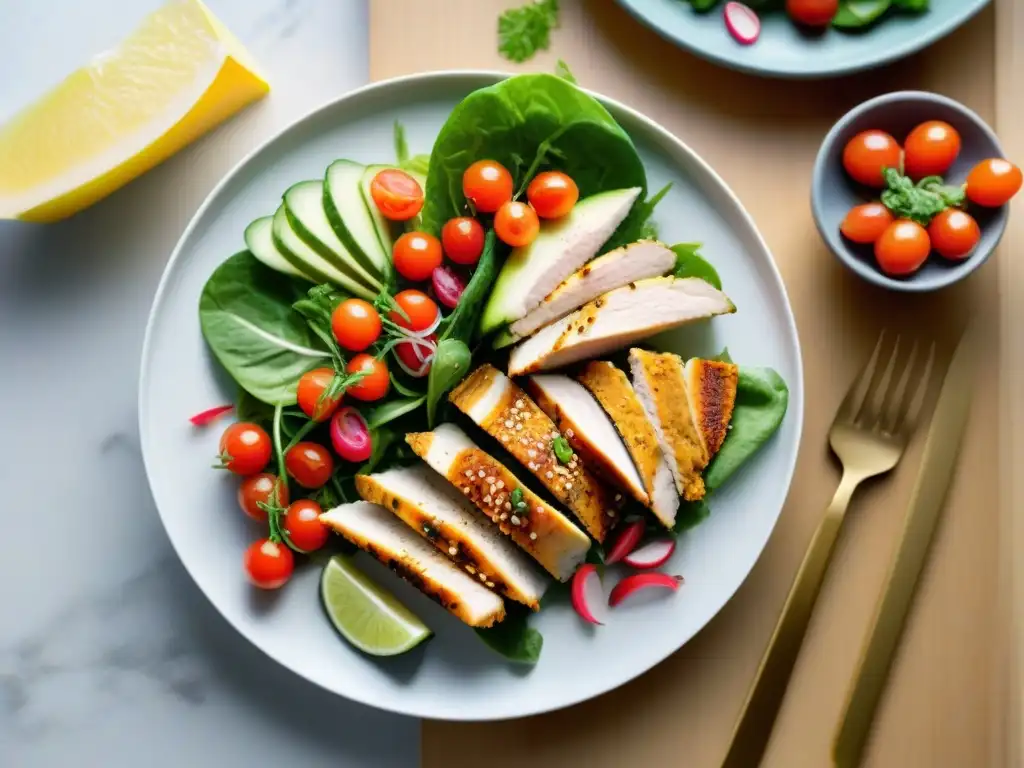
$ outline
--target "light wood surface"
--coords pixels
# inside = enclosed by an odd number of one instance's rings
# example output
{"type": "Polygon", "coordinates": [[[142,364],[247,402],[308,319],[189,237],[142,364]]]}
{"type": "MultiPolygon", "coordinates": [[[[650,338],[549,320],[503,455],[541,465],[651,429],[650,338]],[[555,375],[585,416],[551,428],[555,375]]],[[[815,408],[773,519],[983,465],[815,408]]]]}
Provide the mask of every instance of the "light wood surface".
{"type": "MultiPolygon", "coordinates": [[[[1018,222],[1009,246],[965,283],[936,296],[899,296],[866,285],[841,267],[826,250],[812,224],[807,195],[814,156],[825,131],[843,112],[868,97],[905,87],[934,90],[963,101],[991,121],[997,116],[996,95],[1020,102],[1023,61],[1017,53],[1015,76],[995,82],[995,8],[922,54],[877,72],[824,82],[767,81],[721,69],[677,49],[635,21],[611,0],[563,0],[562,27],[553,35],[552,50],[517,68],[496,54],[496,18],[510,0],[373,0],[371,6],[371,77],[376,80],[419,71],[460,68],[550,71],[558,57],[566,60],[582,84],[635,107],[669,128],[710,162],[748,207],[774,252],[794,308],[804,352],[807,408],[800,458],[787,505],[765,552],[743,587],[714,621],[675,655],[631,684],[593,701],[546,716],[492,724],[423,723],[423,768],[476,766],[550,768],[581,765],[598,768],[635,764],[718,766],[737,712],[808,540],[839,479],[824,437],[844,391],[882,326],[929,331],[948,341],[972,309],[988,310],[987,360],[999,355],[997,320],[1010,329],[1009,309],[998,317],[1000,283],[1012,279],[1019,294],[1022,268],[1007,259],[1013,243],[1023,244],[1018,222]]],[[[996,439],[1000,391],[994,371],[981,379],[958,471],[864,764],[876,768],[982,768],[1005,765],[1016,723],[1005,718],[1012,691],[1005,674],[1011,655],[998,607],[1024,595],[1024,573],[998,567],[1010,536],[1023,537],[1009,515],[1000,516],[996,439]]],[[[781,768],[820,768],[829,764],[830,741],[868,621],[899,532],[921,451],[918,438],[896,473],[865,488],[856,498],[763,765],[781,768]]],[[[999,57],[1004,62],[1024,40],[1001,24],[999,57]]],[[[1022,23],[1017,0],[999,0],[999,12],[1022,23]]],[[[998,111],[1005,142],[1008,134],[1012,105],[998,111]]],[[[1020,320],[1014,357],[1020,372],[1020,320]]]]}

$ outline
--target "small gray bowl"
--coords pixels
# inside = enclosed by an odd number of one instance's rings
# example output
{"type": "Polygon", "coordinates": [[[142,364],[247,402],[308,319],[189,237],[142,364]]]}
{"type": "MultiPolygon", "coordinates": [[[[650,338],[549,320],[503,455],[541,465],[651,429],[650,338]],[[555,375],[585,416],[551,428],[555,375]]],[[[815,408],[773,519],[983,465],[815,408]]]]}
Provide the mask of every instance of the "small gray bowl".
{"type": "Polygon", "coordinates": [[[819,232],[840,261],[861,277],[877,285],[903,292],[928,292],[946,287],[968,276],[988,259],[1005,231],[1008,215],[1008,206],[994,209],[971,208],[971,213],[978,221],[982,234],[979,244],[968,258],[959,262],[948,261],[933,253],[918,271],[906,277],[890,277],[880,270],[875,260],[872,246],[852,243],[841,235],[840,226],[848,211],[857,204],[878,200],[878,190],[871,190],[856,184],[845,172],[842,162],[843,148],[852,137],[864,130],[877,129],[890,133],[901,143],[916,125],[929,120],[942,120],[953,126],[961,135],[962,145],[960,155],[945,177],[949,184],[960,184],[974,165],[987,158],[1005,156],[994,131],[975,113],[956,101],[933,93],[916,91],[902,91],[884,95],[862,103],[843,116],[827,134],[818,153],[813,172],[811,199],[813,215],[819,232]]]}

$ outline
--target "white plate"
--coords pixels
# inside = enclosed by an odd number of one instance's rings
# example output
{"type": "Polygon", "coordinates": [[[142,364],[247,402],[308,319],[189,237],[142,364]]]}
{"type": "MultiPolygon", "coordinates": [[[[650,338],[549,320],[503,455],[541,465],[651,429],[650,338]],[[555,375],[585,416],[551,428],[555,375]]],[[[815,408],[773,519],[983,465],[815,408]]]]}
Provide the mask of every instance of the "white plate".
{"type": "Polygon", "coordinates": [[[222,426],[200,431],[190,426],[188,416],[234,398],[234,386],[204,345],[198,321],[198,300],[205,281],[220,262],[243,248],[242,233],[249,221],[274,211],[285,188],[302,179],[319,178],[328,164],[339,156],[377,163],[393,156],[392,123],[405,123],[412,152],[427,152],[452,107],[466,94],[503,77],[497,73],[449,72],[402,78],[363,88],[306,116],[248,156],[216,187],[190,223],[171,257],[154,302],[144,344],[140,384],[140,429],[146,469],[163,523],[184,566],[217,609],[243,635],[273,659],[318,685],[367,705],[415,716],[455,720],[486,720],[524,716],[571,705],[613,689],[651,668],[692,638],[729,600],[756,562],[780,513],[794,468],[803,415],[802,369],[796,328],[780,276],[752,220],[724,183],[695,153],[661,127],[622,105],[603,100],[638,145],[654,191],[670,180],[675,186],[656,212],[664,241],[701,241],[739,312],[676,335],[677,350],[690,354],[715,354],[725,345],[741,364],[774,366],[790,386],[790,409],[780,431],[748,465],[712,498],[712,517],[682,539],[667,570],[684,575],[686,582],[677,595],[623,605],[612,613],[612,622],[594,633],[575,616],[568,604],[554,605],[534,620],[545,639],[541,661],[532,669],[509,664],[489,650],[470,629],[360,554],[368,570],[390,587],[437,632],[423,648],[400,658],[379,660],[363,656],[340,639],[323,615],[317,594],[318,567],[301,568],[287,587],[270,595],[253,590],[242,577],[242,551],[262,532],[237,509],[235,479],[210,469],[222,426]]]}

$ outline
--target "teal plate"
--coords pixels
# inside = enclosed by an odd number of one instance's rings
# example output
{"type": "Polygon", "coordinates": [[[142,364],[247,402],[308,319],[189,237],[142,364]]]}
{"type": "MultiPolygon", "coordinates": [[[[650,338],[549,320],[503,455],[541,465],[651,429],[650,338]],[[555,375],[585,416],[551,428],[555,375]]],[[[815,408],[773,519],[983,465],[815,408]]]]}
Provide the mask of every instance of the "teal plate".
{"type": "Polygon", "coordinates": [[[668,39],[697,55],[727,67],[759,75],[784,78],[821,78],[846,74],[871,68],[905,57],[926,47],[966,22],[988,4],[989,0],[931,0],[930,10],[921,14],[888,14],[874,26],[864,31],[849,32],[832,29],[821,35],[812,35],[799,30],[781,10],[762,13],[762,30],[759,40],[753,45],[745,46],[736,41],[727,30],[722,15],[725,0],[709,12],[696,13],[686,0],[618,0],[630,13],[668,39]]]}

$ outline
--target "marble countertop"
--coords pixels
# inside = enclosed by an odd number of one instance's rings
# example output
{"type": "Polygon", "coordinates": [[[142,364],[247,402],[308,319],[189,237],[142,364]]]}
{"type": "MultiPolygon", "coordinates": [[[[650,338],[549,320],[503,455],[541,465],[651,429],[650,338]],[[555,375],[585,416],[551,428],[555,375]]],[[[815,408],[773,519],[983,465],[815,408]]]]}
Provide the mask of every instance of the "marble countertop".
{"type": "MultiPolygon", "coordinates": [[[[5,438],[0,445],[0,485],[13,495],[5,506],[4,536],[0,537],[0,590],[6,607],[0,625],[0,765],[12,768],[68,765],[145,766],[416,766],[419,758],[419,723],[349,703],[306,683],[264,657],[221,619],[180,566],[160,525],[143,472],[137,433],[136,393],[140,349],[149,305],[170,251],[190,217],[217,180],[254,145],[306,110],[367,80],[367,8],[363,0],[207,0],[209,6],[249,49],[272,84],[271,96],[82,215],[50,227],[0,221],[0,390],[5,438]]],[[[0,78],[0,121],[87,58],[120,39],[159,0],[44,0],[5,8],[0,33],[0,71],[20,76],[0,78]]]]}

